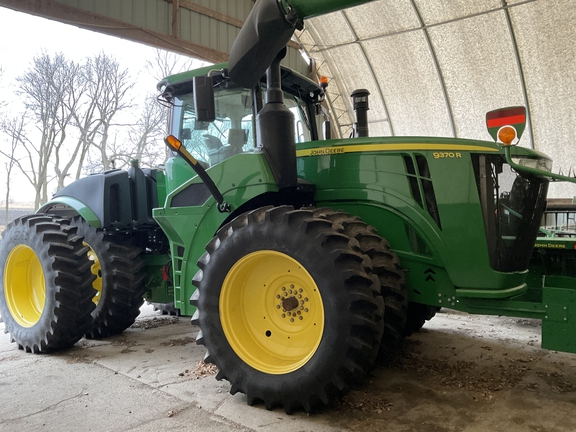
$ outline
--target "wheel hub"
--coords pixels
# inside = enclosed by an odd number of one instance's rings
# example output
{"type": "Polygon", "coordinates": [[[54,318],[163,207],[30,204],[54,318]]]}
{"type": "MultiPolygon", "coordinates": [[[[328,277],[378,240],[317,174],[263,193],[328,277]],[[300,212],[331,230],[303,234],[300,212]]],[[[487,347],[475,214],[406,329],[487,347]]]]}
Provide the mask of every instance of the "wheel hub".
{"type": "Polygon", "coordinates": [[[306,307],[309,300],[303,287],[298,287],[294,284],[290,284],[289,286],[282,286],[276,297],[279,302],[276,307],[280,312],[281,319],[286,319],[293,323],[296,320],[304,320],[305,316],[309,313],[308,307],[306,307]]]}
{"type": "Polygon", "coordinates": [[[305,268],[290,256],[276,251],[264,250],[247,255],[241,259],[230,269],[223,283],[219,302],[220,318],[224,332],[233,350],[247,363],[256,369],[273,374],[288,373],[299,368],[309,360],[315,352],[321,342],[324,326],[324,312],[321,295],[314,280],[305,268]]]}
{"type": "Polygon", "coordinates": [[[98,257],[96,253],[91,246],[87,243],[83,241],[83,245],[89,247],[89,251],[87,253],[88,259],[92,262],[91,269],[91,273],[96,276],[96,277],[92,285],[96,292],[92,300],[95,305],[98,305],[102,296],[102,274],[101,265],[98,257]]]}
{"type": "Polygon", "coordinates": [[[9,254],[5,265],[4,274],[4,294],[8,308],[13,318],[20,326],[28,328],[32,327],[39,322],[43,312],[46,299],[46,289],[44,273],[42,266],[38,257],[32,248],[26,245],[20,244],[13,248],[9,254]]]}

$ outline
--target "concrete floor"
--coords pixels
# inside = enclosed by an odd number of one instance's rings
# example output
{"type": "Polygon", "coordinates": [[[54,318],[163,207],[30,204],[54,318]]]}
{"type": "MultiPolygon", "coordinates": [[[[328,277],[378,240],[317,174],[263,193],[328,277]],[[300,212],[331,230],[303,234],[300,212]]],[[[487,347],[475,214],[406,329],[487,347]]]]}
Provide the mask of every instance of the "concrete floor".
{"type": "Polygon", "coordinates": [[[10,343],[8,335],[0,334],[0,431],[78,431],[151,431],[174,430],[199,431],[297,431],[380,430],[390,432],[484,432],[489,431],[572,432],[576,430],[576,355],[546,351],[539,348],[540,330],[538,321],[506,318],[469,316],[448,311],[439,314],[420,332],[405,341],[398,358],[388,369],[377,369],[368,384],[354,391],[322,413],[310,415],[301,412],[288,416],[282,410],[266,411],[263,406],[248,407],[243,395],[230,396],[228,382],[219,382],[197,363],[204,357],[204,349],[193,342],[198,329],[191,326],[188,318],[162,317],[146,306],[136,325],[119,336],[98,341],[82,340],[69,350],[51,355],[28,355],[10,343]]]}

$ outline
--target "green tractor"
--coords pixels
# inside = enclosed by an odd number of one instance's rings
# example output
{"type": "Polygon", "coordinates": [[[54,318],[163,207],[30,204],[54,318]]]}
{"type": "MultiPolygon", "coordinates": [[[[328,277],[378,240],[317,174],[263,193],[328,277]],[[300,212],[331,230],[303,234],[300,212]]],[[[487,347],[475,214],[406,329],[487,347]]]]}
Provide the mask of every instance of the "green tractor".
{"type": "Polygon", "coordinates": [[[167,77],[159,85],[162,99],[171,106],[171,135],[165,140],[173,154],[162,170],[140,169],[135,162],[129,171],[114,170],[80,179],[56,193],[37,213],[17,219],[8,226],[0,243],[0,314],[13,341],[28,352],[47,352],[70,347],[82,337],[97,338],[120,333],[134,322],[143,301],[172,305],[200,328],[196,341],[208,348],[206,360],[218,366],[218,378],[231,382],[231,393],[245,392],[248,404],[263,402],[268,410],[281,405],[286,411],[321,409],[364,378],[376,364],[389,360],[401,338],[419,329],[441,306],[466,312],[542,319],[544,348],[576,352],[576,275],[541,266],[536,276],[527,271],[545,207],[549,181],[576,181],[550,172],[551,159],[535,151],[511,145],[521,133],[526,116],[519,106],[488,113],[488,128],[501,143],[446,138],[368,137],[368,92],[353,92],[356,111],[355,137],[331,140],[329,121],[323,108],[324,87],[280,65],[286,43],[303,18],[354,4],[362,1],[319,2],[258,0],[234,46],[228,63],[167,77]]]}

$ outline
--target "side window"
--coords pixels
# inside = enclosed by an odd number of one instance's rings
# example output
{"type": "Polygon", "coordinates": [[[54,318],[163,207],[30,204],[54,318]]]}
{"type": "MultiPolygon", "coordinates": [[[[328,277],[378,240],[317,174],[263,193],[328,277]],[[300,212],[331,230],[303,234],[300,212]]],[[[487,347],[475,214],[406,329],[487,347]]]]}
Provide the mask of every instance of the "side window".
{"type": "MultiPolygon", "coordinates": [[[[227,89],[215,92],[216,121],[210,123],[196,122],[192,95],[185,96],[179,101],[181,105],[178,137],[194,157],[208,166],[212,166],[236,154],[251,151],[254,147],[254,127],[250,91],[243,89],[227,89]]],[[[174,115],[178,115],[178,110],[174,110],[174,115]]]]}
{"type": "Polygon", "coordinates": [[[294,115],[295,125],[295,142],[298,143],[307,142],[312,140],[311,126],[307,106],[300,98],[285,92],[284,95],[284,101],[286,105],[294,115]]]}

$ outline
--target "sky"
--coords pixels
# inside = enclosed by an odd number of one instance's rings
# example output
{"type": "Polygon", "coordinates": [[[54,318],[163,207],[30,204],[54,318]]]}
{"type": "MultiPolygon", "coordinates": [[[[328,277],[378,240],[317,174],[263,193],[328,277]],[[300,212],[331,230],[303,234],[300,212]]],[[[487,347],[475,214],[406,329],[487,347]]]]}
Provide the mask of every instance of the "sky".
{"type": "MultiPolygon", "coordinates": [[[[50,54],[62,52],[68,59],[79,61],[98,54],[103,51],[117,59],[122,67],[129,69],[132,77],[138,76],[137,89],[143,93],[155,92],[157,81],[148,74],[145,69],[146,60],[155,56],[155,48],[69,25],[0,7],[0,65],[4,71],[0,83],[0,90],[4,97],[0,96],[0,100],[4,100],[16,84],[15,78],[30,68],[33,58],[45,51],[50,54]]],[[[18,193],[13,193],[13,198],[16,202],[25,201],[33,201],[33,188],[29,186],[22,175],[22,179],[12,183],[18,185],[18,193]]],[[[0,180],[0,204],[4,201],[6,184],[0,180]]],[[[4,176],[0,172],[0,179],[4,180],[4,176]]]]}
{"type": "MultiPolygon", "coordinates": [[[[0,63],[5,70],[3,87],[10,84],[11,80],[28,68],[34,56],[40,54],[42,49],[49,53],[63,52],[70,59],[78,61],[104,51],[116,57],[124,67],[129,67],[135,70],[143,70],[147,58],[154,55],[154,48],[122,39],[83,29],[69,25],[0,7],[0,63]]],[[[155,80],[144,74],[142,76],[143,84],[155,90],[155,80]]]]}

